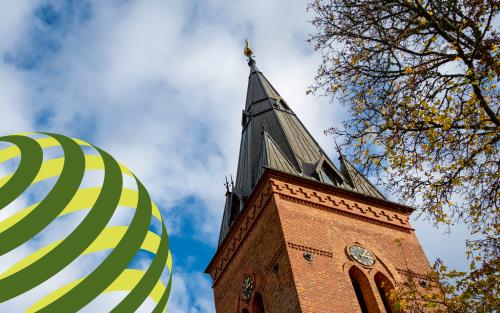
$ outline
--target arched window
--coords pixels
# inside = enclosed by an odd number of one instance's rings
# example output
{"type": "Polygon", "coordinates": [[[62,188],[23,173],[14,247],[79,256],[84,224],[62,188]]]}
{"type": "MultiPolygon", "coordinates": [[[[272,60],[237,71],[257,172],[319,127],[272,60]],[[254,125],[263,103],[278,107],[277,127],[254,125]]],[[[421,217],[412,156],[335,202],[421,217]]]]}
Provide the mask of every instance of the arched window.
{"type": "Polygon", "coordinates": [[[254,295],[254,297],[252,305],[252,313],[265,313],[264,305],[262,297],[259,292],[254,295]]]}
{"type": "Polygon", "coordinates": [[[358,302],[360,308],[362,313],[379,313],[380,311],[368,280],[361,270],[354,266],[350,269],[349,274],[358,302]]]}
{"type": "Polygon", "coordinates": [[[379,272],[375,275],[375,282],[379,293],[383,303],[385,309],[387,313],[394,313],[394,305],[390,299],[389,297],[390,293],[394,288],[392,284],[386,276],[379,272]]]}

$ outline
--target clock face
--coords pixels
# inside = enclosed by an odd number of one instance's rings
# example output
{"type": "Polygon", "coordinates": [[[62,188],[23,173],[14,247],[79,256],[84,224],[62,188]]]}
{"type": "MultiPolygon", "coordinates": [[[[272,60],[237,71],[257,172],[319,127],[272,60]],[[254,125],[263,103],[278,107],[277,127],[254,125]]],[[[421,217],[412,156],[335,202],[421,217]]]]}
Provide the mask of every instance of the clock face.
{"type": "Polygon", "coordinates": [[[243,301],[248,302],[249,302],[252,292],[254,288],[254,280],[252,276],[248,275],[249,276],[246,276],[243,282],[242,289],[242,297],[243,301]]]}
{"type": "Polygon", "coordinates": [[[348,248],[348,252],[351,257],[356,261],[361,264],[365,266],[373,266],[375,262],[375,258],[373,254],[370,251],[363,247],[359,245],[353,245],[348,248]]]}

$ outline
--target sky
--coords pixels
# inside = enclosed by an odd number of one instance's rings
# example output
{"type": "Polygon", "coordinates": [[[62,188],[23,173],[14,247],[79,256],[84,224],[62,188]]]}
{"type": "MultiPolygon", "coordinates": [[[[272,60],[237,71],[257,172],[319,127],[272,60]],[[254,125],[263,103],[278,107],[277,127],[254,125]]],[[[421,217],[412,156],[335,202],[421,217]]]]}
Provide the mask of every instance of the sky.
{"type": "MultiPolygon", "coordinates": [[[[336,160],[332,139],[322,132],[332,126],[340,127],[347,109],[331,99],[306,94],[307,87],[311,85],[320,62],[320,55],[305,41],[313,29],[309,22],[312,18],[303,1],[275,0],[211,0],[207,1],[185,0],[120,0],[98,1],[17,0],[0,2],[0,135],[31,131],[49,131],[83,139],[104,149],[130,168],[142,181],[160,208],[167,224],[174,261],[174,279],[168,312],[215,312],[210,277],[202,273],[215,251],[224,203],[224,176],[235,175],[241,128],[241,111],[244,106],[249,69],[242,53],[244,39],[248,38],[255,51],[257,64],[326,151],[336,160]]],[[[467,269],[464,253],[465,227],[458,225],[447,234],[447,229],[436,229],[424,219],[415,217],[413,223],[420,241],[430,261],[439,256],[454,268],[467,269]]]]}

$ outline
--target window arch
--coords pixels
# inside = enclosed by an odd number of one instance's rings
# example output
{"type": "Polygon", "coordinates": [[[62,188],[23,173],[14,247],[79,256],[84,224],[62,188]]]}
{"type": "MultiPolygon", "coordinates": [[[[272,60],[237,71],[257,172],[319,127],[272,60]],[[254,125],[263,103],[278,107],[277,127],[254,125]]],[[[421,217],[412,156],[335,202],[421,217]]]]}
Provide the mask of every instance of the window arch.
{"type": "Polygon", "coordinates": [[[361,270],[354,266],[349,270],[349,274],[354,291],[360,308],[362,313],[380,313],[376,299],[373,293],[368,279],[361,270]]]}
{"type": "Polygon", "coordinates": [[[383,303],[385,309],[387,313],[393,313],[395,312],[394,307],[394,305],[389,296],[391,291],[395,288],[394,287],[390,281],[385,275],[380,272],[378,272],[375,276],[375,282],[379,293],[383,303]]]}
{"type": "Polygon", "coordinates": [[[252,313],[265,313],[264,305],[262,297],[260,294],[261,293],[255,293],[253,300],[252,307],[252,313]]]}

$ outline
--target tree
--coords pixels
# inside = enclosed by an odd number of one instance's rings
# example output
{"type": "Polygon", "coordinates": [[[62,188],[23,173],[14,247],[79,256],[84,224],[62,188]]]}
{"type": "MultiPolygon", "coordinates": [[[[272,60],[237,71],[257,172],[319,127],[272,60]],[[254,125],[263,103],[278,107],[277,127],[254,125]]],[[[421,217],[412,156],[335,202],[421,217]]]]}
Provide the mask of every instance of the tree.
{"type": "Polygon", "coordinates": [[[309,91],[335,97],[348,107],[352,117],[344,123],[344,129],[331,128],[328,132],[343,139],[342,144],[365,174],[375,174],[386,187],[400,195],[405,202],[417,208],[436,223],[452,224],[461,221],[467,223],[472,233],[479,234],[476,240],[467,242],[471,261],[471,272],[462,274],[465,283],[474,290],[474,280],[467,280],[474,271],[480,271],[486,267],[491,275],[498,275],[499,248],[500,166],[499,144],[500,136],[500,98],[496,84],[500,70],[499,53],[500,48],[499,35],[494,25],[498,22],[500,1],[492,0],[312,0],[308,7],[315,14],[312,22],[316,30],[308,40],[322,53],[322,61],[314,84],[309,91]]]}
{"type": "MultiPolygon", "coordinates": [[[[480,268],[471,269],[470,273],[461,272],[449,268],[439,259],[434,263],[432,272],[422,274],[413,272],[406,266],[405,278],[396,289],[390,290],[388,296],[394,304],[396,310],[414,313],[483,313],[500,312],[499,296],[500,292],[500,286],[498,282],[498,271],[500,259],[485,260],[480,268]]],[[[396,239],[396,244],[400,247],[403,259],[406,263],[406,257],[400,241],[396,239]]]]}

